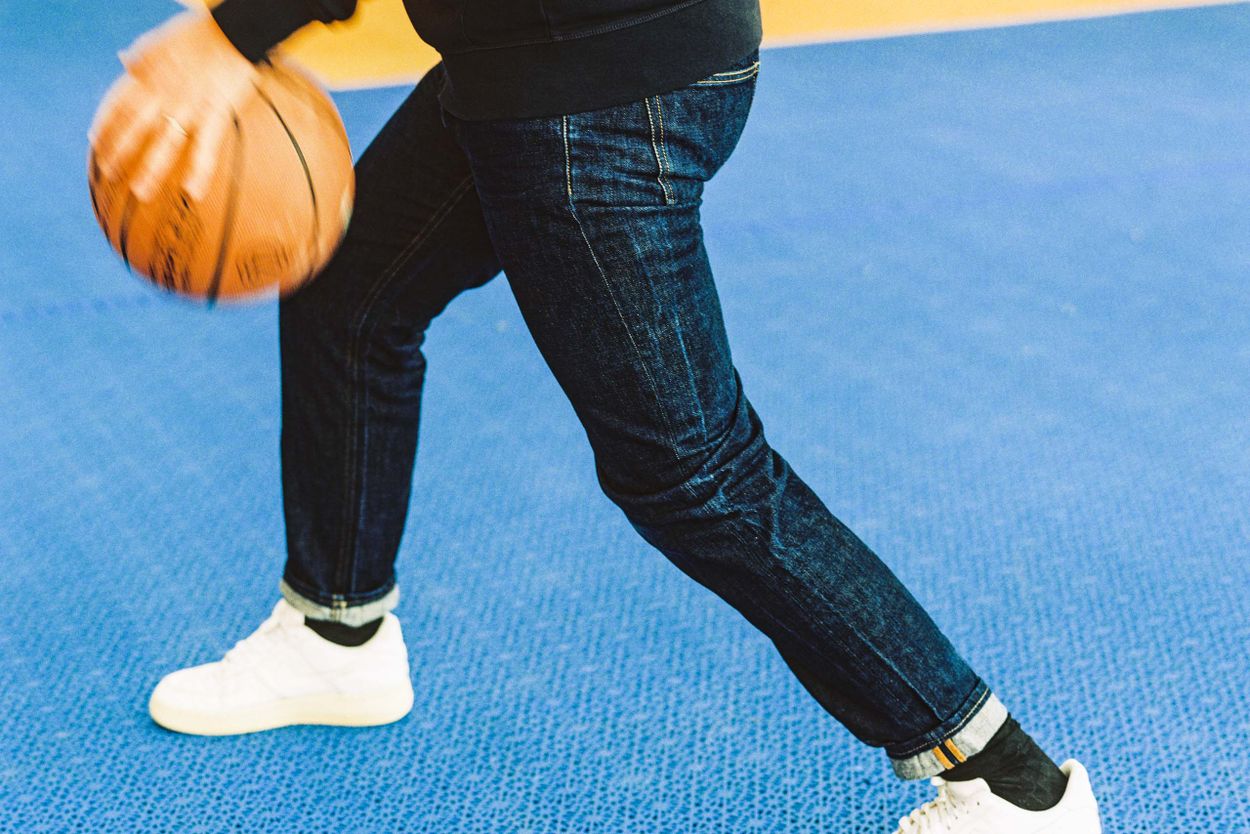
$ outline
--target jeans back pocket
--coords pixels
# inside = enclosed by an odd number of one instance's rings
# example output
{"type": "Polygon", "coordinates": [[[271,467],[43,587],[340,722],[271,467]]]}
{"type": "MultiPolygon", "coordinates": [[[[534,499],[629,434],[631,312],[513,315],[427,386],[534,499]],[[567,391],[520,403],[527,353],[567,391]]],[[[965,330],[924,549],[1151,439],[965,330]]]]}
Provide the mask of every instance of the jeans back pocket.
{"type": "Polygon", "coordinates": [[[755,78],[760,69],[759,52],[756,50],[747,56],[733,63],[730,67],[694,82],[691,86],[725,86],[744,82],[755,78]]]}

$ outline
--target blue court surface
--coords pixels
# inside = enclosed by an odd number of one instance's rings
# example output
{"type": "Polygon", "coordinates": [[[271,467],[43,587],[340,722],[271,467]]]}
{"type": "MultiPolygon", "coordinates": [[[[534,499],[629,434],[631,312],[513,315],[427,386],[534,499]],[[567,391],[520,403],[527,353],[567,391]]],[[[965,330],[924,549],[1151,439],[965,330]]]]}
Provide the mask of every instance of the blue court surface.
{"type": "MultiPolygon", "coordinates": [[[[128,275],[93,222],[85,182],[86,130],[96,103],[120,68],[113,54],[172,10],[160,2],[48,2],[0,4],[0,398],[0,832],[450,832],[454,834],[734,833],[885,834],[930,788],[893,779],[883,754],[861,746],[800,689],[762,634],[643,543],[597,489],[585,436],[531,343],[503,280],[461,297],[434,326],[417,479],[399,573],[418,704],[407,719],[382,729],[290,728],[244,737],[207,739],[167,733],[146,715],[149,690],[169,670],[215,659],[269,614],[282,564],[276,306],[204,309],[163,295],[128,275]]],[[[753,116],[737,153],[708,191],[704,219],[738,365],[774,444],[838,514],[892,565],[1051,755],[1089,765],[1109,832],[1250,833],[1250,499],[1250,10],[1245,5],[767,51],[753,116]]],[[[407,91],[389,88],[337,97],[358,153],[407,91]]]]}

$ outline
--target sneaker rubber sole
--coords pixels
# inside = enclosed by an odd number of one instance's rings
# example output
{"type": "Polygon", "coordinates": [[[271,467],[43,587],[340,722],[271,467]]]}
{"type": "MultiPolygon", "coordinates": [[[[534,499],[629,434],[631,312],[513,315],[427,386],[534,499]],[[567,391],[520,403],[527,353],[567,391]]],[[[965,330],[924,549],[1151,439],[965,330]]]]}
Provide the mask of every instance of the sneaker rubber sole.
{"type": "Polygon", "coordinates": [[[294,725],[324,725],[354,727],[380,726],[398,721],[410,712],[414,699],[412,687],[408,685],[355,694],[330,693],[288,698],[226,713],[210,713],[188,710],[162,701],[153,695],[149,703],[149,712],[153,720],[162,727],[180,733],[207,736],[237,735],[294,725]]]}

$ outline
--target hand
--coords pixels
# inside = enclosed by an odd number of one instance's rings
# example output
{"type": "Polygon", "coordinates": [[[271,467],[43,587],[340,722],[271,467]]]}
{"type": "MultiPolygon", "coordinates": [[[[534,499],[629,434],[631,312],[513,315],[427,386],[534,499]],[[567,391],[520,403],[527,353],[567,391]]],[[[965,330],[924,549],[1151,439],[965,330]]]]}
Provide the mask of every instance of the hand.
{"type": "Polygon", "coordinates": [[[188,10],[138,38],[126,51],[118,54],[127,72],[106,96],[88,134],[104,177],[112,178],[129,156],[135,153],[150,138],[129,187],[141,202],[151,200],[189,144],[191,155],[181,186],[194,201],[204,199],[217,161],[219,149],[238,111],[255,90],[257,68],[232,45],[207,12],[188,10]]]}

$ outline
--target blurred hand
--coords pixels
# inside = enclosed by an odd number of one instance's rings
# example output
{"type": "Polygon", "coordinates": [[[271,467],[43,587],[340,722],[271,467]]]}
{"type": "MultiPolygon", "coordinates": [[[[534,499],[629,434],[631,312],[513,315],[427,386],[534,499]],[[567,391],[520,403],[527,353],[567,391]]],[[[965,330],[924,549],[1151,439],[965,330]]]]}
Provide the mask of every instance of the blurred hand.
{"type": "Polygon", "coordinates": [[[179,14],[140,37],[119,56],[127,72],[107,95],[88,134],[103,174],[111,179],[125,161],[142,148],[142,159],[130,169],[136,172],[129,185],[136,198],[145,203],[153,197],[189,144],[191,156],[181,186],[194,201],[203,199],[218,159],[219,149],[233,123],[234,115],[254,92],[257,69],[231,44],[207,12],[195,10],[179,14]]]}

